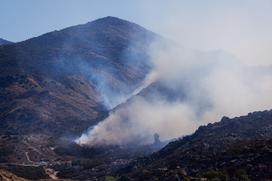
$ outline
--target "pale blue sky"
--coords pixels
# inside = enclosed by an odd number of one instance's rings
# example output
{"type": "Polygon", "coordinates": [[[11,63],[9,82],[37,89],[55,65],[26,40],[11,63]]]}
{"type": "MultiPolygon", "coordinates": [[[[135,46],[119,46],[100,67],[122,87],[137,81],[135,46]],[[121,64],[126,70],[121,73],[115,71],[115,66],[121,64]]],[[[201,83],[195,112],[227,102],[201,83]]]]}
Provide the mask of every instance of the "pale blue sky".
{"type": "Polygon", "coordinates": [[[230,52],[242,59],[248,59],[263,61],[264,63],[271,62],[270,54],[272,45],[272,0],[0,0],[0,37],[12,41],[21,41],[50,31],[57,30],[70,26],[85,23],[106,16],[114,16],[132,21],[172,39],[178,40],[187,47],[202,49],[222,49],[230,52]]]}
{"type": "Polygon", "coordinates": [[[178,24],[181,22],[186,23],[182,26],[190,27],[194,24],[205,23],[209,21],[213,21],[218,15],[221,16],[228,12],[233,11],[236,15],[238,10],[241,11],[240,14],[247,13],[258,16],[267,15],[270,19],[272,14],[271,9],[271,3],[266,0],[255,1],[249,0],[204,0],[168,0],[170,1],[162,0],[0,0],[0,37],[14,41],[18,41],[45,33],[56,29],[60,29],[69,26],[87,22],[105,16],[114,16],[133,21],[148,28],[156,30],[161,21],[174,21],[178,24]],[[180,19],[180,22],[175,21],[180,19]]]}
{"type": "Polygon", "coordinates": [[[89,0],[0,0],[0,37],[13,41],[18,41],[45,33],[57,29],[61,29],[73,25],[81,24],[102,17],[110,15],[128,19],[133,21],[137,21],[139,8],[137,3],[132,3],[126,0],[99,0],[95,1],[89,0]]]}

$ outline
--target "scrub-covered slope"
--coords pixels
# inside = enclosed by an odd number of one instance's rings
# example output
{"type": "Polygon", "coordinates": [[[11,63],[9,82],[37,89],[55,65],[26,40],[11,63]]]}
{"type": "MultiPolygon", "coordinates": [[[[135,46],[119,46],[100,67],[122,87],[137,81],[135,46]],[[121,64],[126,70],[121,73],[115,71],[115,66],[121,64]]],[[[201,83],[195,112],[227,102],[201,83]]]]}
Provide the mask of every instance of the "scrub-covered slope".
{"type": "Polygon", "coordinates": [[[58,31],[51,32],[22,42],[0,47],[0,108],[1,112],[0,116],[1,124],[0,130],[2,134],[22,134],[38,132],[46,132],[51,134],[78,133],[95,123],[106,115],[107,111],[120,103],[142,82],[149,70],[150,66],[148,59],[147,48],[149,44],[156,37],[153,33],[135,24],[113,17],[107,17],[82,25],[75,26],[58,31]]]}

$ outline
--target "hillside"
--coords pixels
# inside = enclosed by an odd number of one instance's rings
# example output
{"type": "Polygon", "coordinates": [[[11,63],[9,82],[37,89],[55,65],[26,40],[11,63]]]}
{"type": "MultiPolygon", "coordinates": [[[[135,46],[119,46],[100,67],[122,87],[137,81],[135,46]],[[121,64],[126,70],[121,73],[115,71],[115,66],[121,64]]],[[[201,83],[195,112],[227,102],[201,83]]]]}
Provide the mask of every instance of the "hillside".
{"type": "Polygon", "coordinates": [[[182,138],[170,143],[161,150],[148,157],[142,158],[127,168],[119,171],[123,174],[128,171],[127,178],[134,180],[154,180],[161,179],[165,180],[203,178],[225,180],[263,180],[272,178],[271,172],[272,166],[272,134],[271,130],[272,126],[272,111],[259,112],[249,113],[248,115],[234,118],[223,117],[220,122],[199,127],[197,131],[193,134],[182,138]]]}
{"type": "Polygon", "coordinates": [[[157,35],[133,23],[113,17],[106,17],[88,23],[67,28],[62,30],[50,32],[40,36],[6,46],[0,46],[0,147],[0,167],[27,179],[49,179],[47,171],[51,169],[52,165],[65,164],[69,163],[78,157],[65,157],[55,152],[55,148],[71,144],[76,136],[105,118],[110,110],[127,98],[140,85],[151,68],[147,48],[157,35]]]}
{"type": "Polygon", "coordinates": [[[7,46],[0,47],[0,87],[1,91],[0,96],[0,107],[1,113],[0,118],[2,122],[0,130],[2,134],[23,134],[39,132],[47,132],[50,134],[73,134],[81,132],[88,127],[96,123],[106,115],[108,110],[117,105],[125,97],[141,83],[150,68],[146,48],[155,36],[153,33],[135,24],[113,17],[106,17],[89,23],[68,28],[58,31],[48,33],[41,36],[7,46]]]}

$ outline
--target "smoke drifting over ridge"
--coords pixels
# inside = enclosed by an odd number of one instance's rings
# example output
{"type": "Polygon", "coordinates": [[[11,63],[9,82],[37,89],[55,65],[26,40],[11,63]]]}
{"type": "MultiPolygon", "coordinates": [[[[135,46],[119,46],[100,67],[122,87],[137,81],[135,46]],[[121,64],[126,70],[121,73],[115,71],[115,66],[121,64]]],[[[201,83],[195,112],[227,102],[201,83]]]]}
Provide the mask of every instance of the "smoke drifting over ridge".
{"type": "Polygon", "coordinates": [[[188,49],[176,44],[165,44],[165,42],[157,41],[150,48],[150,54],[154,67],[150,74],[147,76],[144,88],[146,84],[157,83],[172,90],[177,95],[181,95],[182,99],[178,99],[170,100],[164,97],[164,92],[151,91],[151,97],[143,93],[138,94],[140,87],[135,96],[115,110],[111,112],[109,117],[90,129],[75,141],[78,143],[92,146],[97,145],[123,144],[136,143],[151,143],[153,140],[153,134],[158,133],[163,140],[179,137],[191,133],[200,125],[219,120],[223,116],[238,116],[252,111],[270,109],[272,98],[272,76],[271,67],[255,67],[246,65],[242,63],[232,55],[222,51],[204,52],[188,49]]]}

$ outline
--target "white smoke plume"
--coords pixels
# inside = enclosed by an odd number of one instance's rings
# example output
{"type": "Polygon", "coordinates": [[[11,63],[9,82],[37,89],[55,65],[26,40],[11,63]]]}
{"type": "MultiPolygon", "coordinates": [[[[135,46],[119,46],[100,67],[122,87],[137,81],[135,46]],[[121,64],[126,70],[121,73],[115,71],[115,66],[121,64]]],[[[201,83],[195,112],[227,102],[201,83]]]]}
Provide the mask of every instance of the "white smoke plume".
{"type": "Polygon", "coordinates": [[[184,93],[186,97],[182,100],[169,101],[162,96],[154,94],[152,99],[148,99],[143,95],[138,95],[134,97],[126,103],[111,113],[109,117],[92,128],[77,139],[77,143],[91,146],[96,145],[124,144],[135,143],[151,143],[153,140],[153,134],[158,133],[162,140],[166,140],[188,134],[192,133],[198,126],[210,122],[218,121],[223,116],[236,116],[258,110],[270,109],[272,98],[272,73],[270,67],[254,67],[243,64],[233,56],[221,51],[209,52],[202,52],[181,47],[177,45],[165,45],[160,42],[156,42],[151,48],[150,52],[154,66],[152,73],[147,77],[144,85],[132,94],[135,95],[148,85],[159,80],[164,86],[173,89],[179,93],[184,93]]]}
{"type": "MultiPolygon", "coordinates": [[[[148,23],[155,31],[183,45],[161,42],[155,42],[150,49],[150,54],[154,67],[147,83],[158,82],[178,94],[185,96],[181,99],[177,98],[173,95],[173,100],[169,100],[155,91],[151,99],[142,94],[135,96],[126,103],[111,112],[109,117],[90,129],[75,141],[80,144],[93,145],[141,143],[152,143],[153,133],[158,133],[163,141],[192,133],[198,126],[212,122],[219,121],[222,116],[233,117],[260,110],[271,109],[272,97],[272,91],[271,28],[271,19],[267,12],[271,12],[271,1],[265,1],[261,3],[256,1],[228,1],[220,2],[208,1],[202,2],[174,1],[175,3],[164,2],[160,8],[149,8],[158,2],[154,0],[149,2],[144,1],[143,6],[148,9],[141,12],[148,23]],[[153,21],[155,16],[158,21],[153,21]],[[195,49],[184,48],[189,47],[195,49]]],[[[132,95],[135,95],[148,84],[140,88],[132,95]]]]}

